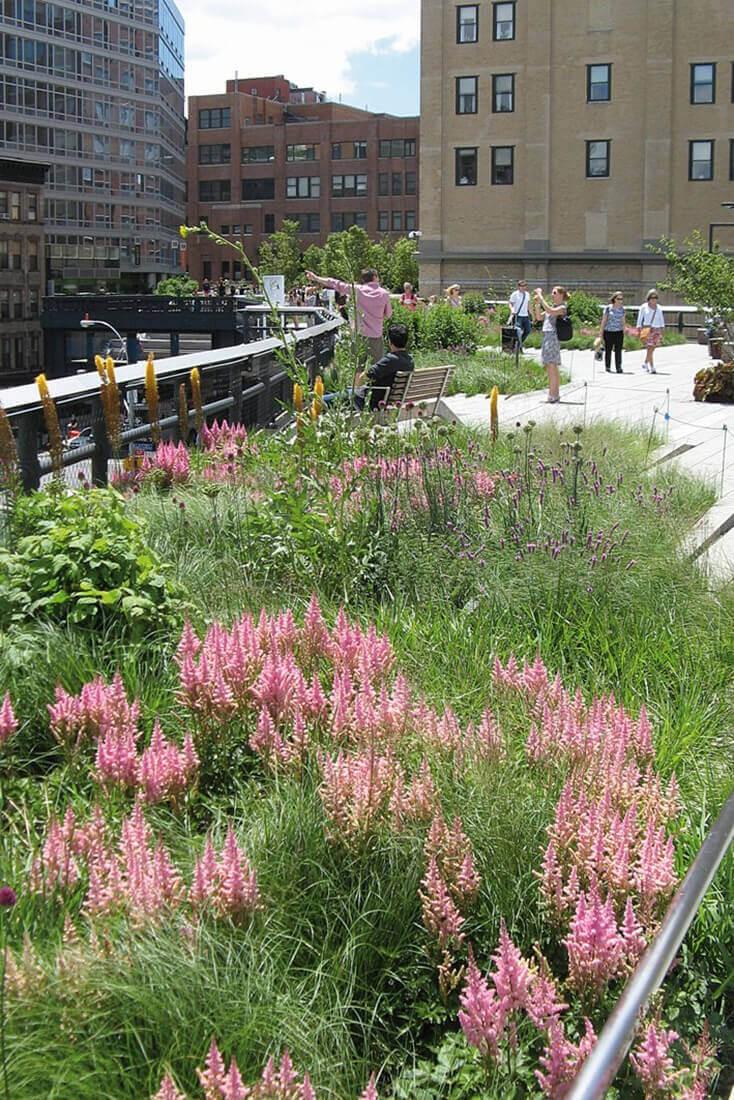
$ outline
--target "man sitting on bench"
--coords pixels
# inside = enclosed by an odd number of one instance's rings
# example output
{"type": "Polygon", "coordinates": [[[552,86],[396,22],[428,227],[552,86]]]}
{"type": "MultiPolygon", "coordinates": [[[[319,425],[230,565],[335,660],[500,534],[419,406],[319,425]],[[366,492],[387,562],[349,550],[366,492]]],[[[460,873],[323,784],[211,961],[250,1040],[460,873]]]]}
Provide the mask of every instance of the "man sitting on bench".
{"type": "Polygon", "coordinates": [[[389,352],[371,366],[356,375],[354,390],[326,394],[323,401],[328,405],[351,400],[356,408],[361,411],[367,406],[372,410],[376,410],[380,404],[388,399],[390,389],[398,372],[411,372],[414,368],[413,358],[406,350],[408,339],[408,329],[403,323],[392,323],[388,329],[389,352]]]}

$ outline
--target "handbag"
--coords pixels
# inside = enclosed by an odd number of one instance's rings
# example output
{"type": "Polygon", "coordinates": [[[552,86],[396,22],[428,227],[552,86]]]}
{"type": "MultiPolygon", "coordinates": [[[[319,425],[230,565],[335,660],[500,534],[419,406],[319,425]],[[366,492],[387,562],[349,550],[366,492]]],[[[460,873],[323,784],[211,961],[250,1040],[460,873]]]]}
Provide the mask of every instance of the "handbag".
{"type": "Polygon", "coordinates": [[[642,342],[646,342],[650,336],[651,330],[650,326],[642,326],[639,331],[639,338],[642,342]]]}
{"type": "Polygon", "coordinates": [[[567,313],[564,315],[558,315],[556,318],[556,334],[559,342],[571,340],[573,336],[573,327],[571,319],[567,313]]]}

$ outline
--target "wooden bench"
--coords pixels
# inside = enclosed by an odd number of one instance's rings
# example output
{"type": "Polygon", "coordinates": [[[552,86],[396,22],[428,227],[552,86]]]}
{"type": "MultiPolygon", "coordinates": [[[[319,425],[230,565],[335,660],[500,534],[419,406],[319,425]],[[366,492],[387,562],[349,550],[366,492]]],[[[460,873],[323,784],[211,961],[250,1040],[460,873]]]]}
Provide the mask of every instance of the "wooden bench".
{"type": "Polygon", "coordinates": [[[399,406],[397,420],[412,416],[412,408],[407,408],[408,405],[417,406],[432,405],[430,415],[435,416],[440,400],[444,397],[454,368],[453,365],[417,369],[411,372],[400,372],[396,375],[389,392],[386,403],[390,407],[399,406]]]}

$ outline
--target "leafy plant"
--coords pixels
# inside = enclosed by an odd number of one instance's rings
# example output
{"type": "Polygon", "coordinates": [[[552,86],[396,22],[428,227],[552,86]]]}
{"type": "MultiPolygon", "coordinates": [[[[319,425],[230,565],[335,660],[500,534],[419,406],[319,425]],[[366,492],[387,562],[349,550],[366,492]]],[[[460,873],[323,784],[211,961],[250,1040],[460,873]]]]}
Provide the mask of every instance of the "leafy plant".
{"type": "Polygon", "coordinates": [[[287,286],[295,285],[301,279],[303,270],[299,237],[299,222],[284,218],[281,228],[272,234],[259,247],[259,269],[261,274],[283,274],[287,286]]]}
{"type": "Polygon", "coordinates": [[[124,501],[115,491],[98,489],[87,492],[70,493],[54,486],[18,500],[13,520],[14,548],[0,550],[0,627],[37,620],[107,628],[137,636],[171,626],[179,614],[178,592],[169,577],[169,571],[145,543],[142,524],[126,513],[124,501]]]}
{"type": "Polygon", "coordinates": [[[468,291],[463,295],[462,304],[465,312],[472,314],[480,314],[484,312],[485,308],[484,296],[480,293],[475,291],[468,291]]]}
{"type": "Polygon", "coordinates": [[[601,318],[601,307],[597,298],[583,291],[576,290],[571,292],[569,296],[568,311],[576,325],[598,326],[601,318]]]}
{"type": "Polygon", "coordinates": [[[730,333],[734,322],[734,257],[720,251],[717,245],[710,252],[702,235],[698,230],[680,243],[668,238],[663,238],[655,250],[664,256],[668,263],[671,277],[667,283],[661,283],[662,288],[673,291],[685,301],[696,305],[701,309],[711,310],[728,325],[730,333]]]}
{"type": "Polygon", "coordinates": [[[180,298],[193,296],[198,290],[198,283],[187,275],[177,275],[162,279],[157,285],[155,289],[155,294],[161,296],[180,298]]]}

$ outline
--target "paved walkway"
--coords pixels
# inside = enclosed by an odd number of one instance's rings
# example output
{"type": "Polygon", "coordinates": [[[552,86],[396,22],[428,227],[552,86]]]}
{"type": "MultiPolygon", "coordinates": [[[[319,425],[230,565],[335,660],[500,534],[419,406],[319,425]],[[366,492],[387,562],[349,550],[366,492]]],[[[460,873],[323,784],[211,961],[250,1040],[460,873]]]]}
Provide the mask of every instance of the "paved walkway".
{"type": "MultiPolygon", "coordinates": [[[[707,348],[694,343],[658,349],[655,356],[657,372],[654,376],[642,371],[643,351],[624,354],[624,374],[607,374],[589,351],[563,351],[563,367],[571,380],[561,388],[561,403],[549,406],[542,391],[499,398],[500,426],[508,427],[531,420],[567,425],[613,419],[649,431],[653,428],[666,443],[651,455],[651,461],[673,461],[679,468],[708,481],[717,491],[717,502],[689,536],[688,543],[715,580],[734,578],[734,406],[694,402],[692,395],[694,373],[710,363],[707,348]]],[[[457,395],[444,400],[447,414],[464,422],[487,424],[489,419],[488,397],[457,395]]]]}

